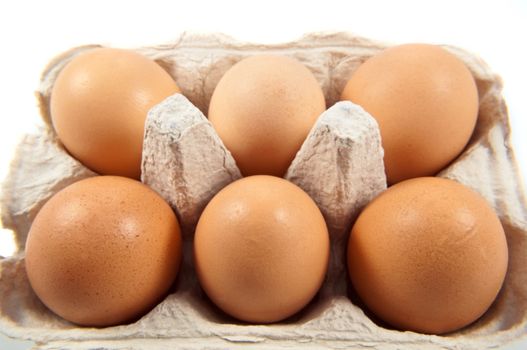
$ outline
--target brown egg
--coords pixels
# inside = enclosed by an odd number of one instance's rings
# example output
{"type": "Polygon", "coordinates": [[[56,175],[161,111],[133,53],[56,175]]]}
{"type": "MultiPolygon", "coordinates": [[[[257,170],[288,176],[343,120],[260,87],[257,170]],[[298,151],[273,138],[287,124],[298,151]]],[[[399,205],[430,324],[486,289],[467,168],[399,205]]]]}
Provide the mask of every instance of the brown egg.
{"type": "Polygon", "coordinates": [[[446,166],[462,152],[472,134],[478,114],[478,92],[471,73],[461,60],[438,46],[423,44],[408,44],[390,48],[371,58],[361,65],[352,76],[342,93],[341,99],[350,100],[360,105],[376,119],[379,125],[385,152],[384,161],[389,185],[413,177],[434,175],[446,166]]]}
{"type": "Polygon", "coordinates": [[[400,329],[439,334],[456,330],[469,324],[479,318],[489,307],[496,297],[503,283],[508,263],[508,250],[503,228],[495,212],[479,194],[456,182],[447,179],[424,177],[405,181],[393,186],[371,202],[360,215],[352,229],[348,247],[348,268],[355,289],[368,308],[382,319],[400,329]]]}
{"type": "Polygon", "coordinates": [[[57,77],[51,94],[50,111],[53,125],[59,138],[71,155],[96,172],[107,175],[118,175],[139,179],[140,173],[144,126],[147,113],[149,109],[169,96],[180,91],[173,79],[155,62],[139,54],[127,50],[108,48],[99,48],[80,54],[67,64],[57,77]]]}
{"type": "Polygon", "coordinates": [[[221,79],[215,89],[210,102],[208,117],[225,145],[233,155],[240,170],[244,176],[260,174],[283,176],[318,117],[325,109],[325,101],[321,88],[312,73],[301,63],[291,58],[282,56],[254,56],[242,60],[229,69],[221,79]]]}
{"type": "Polygon", "coordinates": [[[252,176],[237,181],[227,186],[212,199],[203,212],[196,229],[194,247],[196,271],[202,287],[213,302],[224,311],[234,317],[248,322],[267,323],[278,321],[292,315],[301,309],[314,297],[324,280],[329,258],[329,236],[323,216],[314,202],[302,189],[283,179],[269,176],[252,176]]]}
{"type": "Polygon", "coordinates": [[[71,185],[54,195],[40,210],[31,227],[26,245],[25,264],[30,283],[40,300],[54,312],[65,319],[80,325],[91,326],[110,326],[132,321],[150,310],[166,293],[176,277],[181,257],[181,237],[177,219],[169,205],[155,192],[139,182],[124,177],[102,176],[80,181],[71,185]]]}

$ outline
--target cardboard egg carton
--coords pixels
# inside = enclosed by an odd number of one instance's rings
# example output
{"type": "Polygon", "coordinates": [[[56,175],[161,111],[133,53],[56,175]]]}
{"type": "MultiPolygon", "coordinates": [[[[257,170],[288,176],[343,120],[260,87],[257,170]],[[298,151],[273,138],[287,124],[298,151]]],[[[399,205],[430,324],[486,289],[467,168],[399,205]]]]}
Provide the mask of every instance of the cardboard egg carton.
{"type": "Polygon", "coordinates": [[[142,180],[163,196],[175,210],[183,229],[184,259],[178,278],[169,295],[150,312],[131,324],[97,329],[77,327],[55,315],[41,303],[31,289],[25,272],[23,248],[31,222],[47,199],[64,187],[83,178],[97,175],[69,156],[57,139],[50,122],[49,109],[50,92],[58,73],[73,56],[97,46],[75,48],[54,60],[44,72],[38,94],[46,127],[36,134],[26,136],[19,145],[2,193],[2,219],[5,226],[14,230],[21,250],[16,256],[0,260],[0,331],[8,336],[36,341],[38,349],[105,349],[228,348],[252,345],[261,349],[296,347],[306,348],[405,349],[477,349],[496,348],[527,334],[527,205],[509,137],[510,131],[505,103],[501,95],[501,80],[479,58],[458,48],[444,47],[465,62],[476,80],[480,101],[480,110],[475,131],[466,149],[455,161],[438,175],[461,182],[483,195],[496,210],[504,226],[509,248],[509,267],[503,288],[490,309],[476,322],[461,330],[441,336],[398,331],[387,326],[363,309],[354,294],[347,276],[345,257],[346,243],[352,223],[362,208],[386,187],[379,132],[375,120],[361,108],[349,102],[338,102],[341,91],[354,70],[365,60],[383,49],[385,45],[345,33],[310,34],[293,43],[264,45],[241,42],[222,35],[184,34],[172,43],[135,50],[156,61],[175,78],[184,95],[173,95],[150,110],[146,120],[142,168],[142,180]],[[201,212],[210,198],[227,184],[241,177],[234,160],[205,117],[211,95],[219,79],[233,64],[245,57],[263,53],[285,55],[296,58],[311,70],[323,88],[328,108],[319,118],[284,177],[297,184],[312,196],[324,215],[330,231],[331,257],[328,274],[320,292],[306,308],[289,319],[270,325],[253,325],[240,322],[224,314],[209,301],[199,287],[192,265],[192,244],[193,230],[201,212]]]}

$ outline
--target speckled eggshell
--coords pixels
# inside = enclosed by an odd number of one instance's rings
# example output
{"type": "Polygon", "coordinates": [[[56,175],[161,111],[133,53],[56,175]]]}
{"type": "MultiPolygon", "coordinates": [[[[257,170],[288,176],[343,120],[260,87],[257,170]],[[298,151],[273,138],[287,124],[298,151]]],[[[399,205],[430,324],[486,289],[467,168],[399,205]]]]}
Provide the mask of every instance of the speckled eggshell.
{"type": "Polygon", "coordinates": [[[464,327],[479,318],[489,307],[496,297],[504,280],[508,263],[508,250],[503,228],[496,214],[483,197],[455,181],[440,178],[426,177],[404,181],[393,186],[371,202],[360,215],[352,229],[348,247],[348,266],[353,285],[361,300],[380,318],[398,328],[425,333],[445,333],[464,327]]]}
{"type": "Polygon", "coordinates": [[[45,204],[36,217],[31,227],[26,246],[25,264],[31,286],[43,303],[66,320],[85,326],[105,326],[121,324],[134,320],[148,311],[163,298],[176,277],[181,258],[181,238],[177,218],[167,203],[153,191],[139,182],[123,177],[99,176],[76,182],[56,194],[45,204]]]}
{"type": "Polygon", "coordinates": [[[290,57],[267,55],[258,55],[243,59],[230,68],[218,82],[210,101],[208,117],[220,137],[235,159],[240,171],[244,176],[264,174],[283,177],[315,122],[326,107],[322,89],[313,75],[302,63],[290,57]]]}
{"type": "Polygon", "coordinates": [[[392,184],[409,178],[434,175],[445,167],[461,153],[471,136],[476,123],[478,112],[478,93],[473,76],[462,61],[441,47],[428,44],[407,44],[389,48],[370,58],[355,71],[343,90],[341,99],[348,100],[360,105],[377,120],[381,132],[383,148],[385,152],[384,159],[388,183],[392,184]]]}
{"type": "Polygon", "coordinates": [[[197,225],[194,243],[195,265],[200,284],[213,302],[221,309],[232,316],[241,320],[256,323],[268,323],[282,320],[302,309],[314,296],[322,284],[327,270],[329,255],[329,235],[323,216],[312,199],[300,188],[284,179],[268,176],[251,176],[231,183],[216,195],[206,207],[197,225]]]}
{"type": "Polygon", "coordinates": [[[68,152],[92,170],[100,174],[125,176],[138,179],[140,175],[141,160],[145,119],[149,109],[169,96],[180,91],[172,77],[152,60],[133,51],[111,48],[97,48],[80,54],[72,59],[58,75],[51,94],[50,109],[53,126],[68,152]]]}

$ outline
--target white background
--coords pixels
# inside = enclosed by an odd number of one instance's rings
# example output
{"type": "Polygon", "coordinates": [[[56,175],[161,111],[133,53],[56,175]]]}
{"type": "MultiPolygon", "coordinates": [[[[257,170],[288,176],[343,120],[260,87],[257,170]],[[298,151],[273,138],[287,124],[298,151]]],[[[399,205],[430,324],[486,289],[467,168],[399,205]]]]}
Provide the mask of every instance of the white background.
{"type": "MultiPolygon", "coordinates": [[[[123,1],[88,1],[84,2],[40,1],[2,1],[0,5],[0,179],[4,178],[15,147],[21,135],[33,131],[40,121],[34,91],[37,87],[41,71],[54,56],[72,47],[94,43],[117,47],[134,47],[164,43],[176,38],[182,31],[222,32],[243,40],[267,43],[293,40],[305,33],[315,31],[346,31],[387,43],[424,42],[459,46],[480,56],[503,78],[504,86],[503,92],[509,108],[513,146],[523,174],[527,174],[527,90],[525,86],[527,74],[527,1],[342,1],[322,0],[310,2],[300,1],[221,1],[209,2],[188,0],[183,2],[150,0],[141,2],[123,1]]],[[[7,255],[13,250],[9,232],[0,228],[0,255],[7,255]]],[[[14,343],[5,344],[0,336],[0,348],[15,349],[14,343]]],[[[28,345],[20,344],[21,350],[28,345]]]]}

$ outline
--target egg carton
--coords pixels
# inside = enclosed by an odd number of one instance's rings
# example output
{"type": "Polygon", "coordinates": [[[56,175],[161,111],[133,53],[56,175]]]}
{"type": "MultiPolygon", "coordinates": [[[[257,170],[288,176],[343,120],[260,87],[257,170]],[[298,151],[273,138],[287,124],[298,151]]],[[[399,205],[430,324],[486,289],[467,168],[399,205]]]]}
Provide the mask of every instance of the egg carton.
{"type": "Polygon", "coordinates": [[[478,120],[474,133],[463,153],[437,176],[453,179],[479,192],[496,210],[505,229],[509,251],[509,265],[503,288],[489,310],[476,322],[458,331],[443,335],[430,335],[392,329],[367,311],[356,297],[347,276],[345,257],[346,242],[354,220],[362,208],[386,187],[379,133],[375,120],[359,106],[338,100],[347,80],[362,62],[384,49],[387,45],[346,33],[308,34],[297,41],[283,44],[263,45],[241,42],[220,34],[184,34],[172,43],[135,50],[160,64],[177,82],[183,93],[171,96],[150,110],[146,119],[141,180],[162,195],[174,208],[182,226],[184,259],[178,278],[168,296],[145,316],[130,324],[104,328],[79,327],[56,316],[41,303],[30,287],[24,267],[24,244],[32,221],[44,203],[56,192],[75,181],[97,175],[74,159],[64,150],[51,126],[49,111],[50,92],[58,73],[73,56],[98,46],[87,46],[70,50],[54,60],[44,72],[38,93],[42,115],[46,125],[38,133],[25,136],[18,147],[7,178],[2,187],[2,218],[4,225],[14,231],[20,250],[14,257],[0,259],[0,332],[12,337],[35,341],[37,349],[107,349],[226,348],[254,346],[263,349],[287,348],[424,349],[477,349],[496,348],[527,335],[527,204],[510,141],[510,129],[505,102],[501,95],[502,82],[481,59],[459,48],[442,46],[464,61],[476,80],[480,101],[478,120]],[[210,198],[227,184],[241,177],[234,160],[217,135],[205,116],[212,93],[219,79],[233,64],[245,57],[263,53],[293,56],[310,69],[322,87],[328,108],[318,119],[284,177],[305,189],[315,201],[324,215],[330,232],[331,258],[328,273],[320,292],[301,312],[279,323],[268,325],[254,325],[240,322],[224,314],[211,303],[200,288],[192,264],[192,238],[199,215],[210,198]]]}

